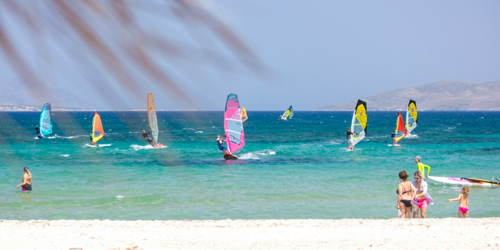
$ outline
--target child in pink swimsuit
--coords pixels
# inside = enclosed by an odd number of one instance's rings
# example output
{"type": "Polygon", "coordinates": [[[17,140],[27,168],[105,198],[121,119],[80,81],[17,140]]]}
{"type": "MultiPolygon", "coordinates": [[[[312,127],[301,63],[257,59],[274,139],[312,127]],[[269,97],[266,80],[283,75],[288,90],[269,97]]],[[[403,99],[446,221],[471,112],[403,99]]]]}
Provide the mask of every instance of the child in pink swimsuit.
{"type": "Polygon", "coordinates": [[[468,205],[469,207],[468,197],[470,190],[469,186],[463,186],[461,190],[461,193],[458,198],[454,199],[450,199],[447,201],[459,201],[458,216],[460,218],[467,218],[468,214],[468,205]]]}

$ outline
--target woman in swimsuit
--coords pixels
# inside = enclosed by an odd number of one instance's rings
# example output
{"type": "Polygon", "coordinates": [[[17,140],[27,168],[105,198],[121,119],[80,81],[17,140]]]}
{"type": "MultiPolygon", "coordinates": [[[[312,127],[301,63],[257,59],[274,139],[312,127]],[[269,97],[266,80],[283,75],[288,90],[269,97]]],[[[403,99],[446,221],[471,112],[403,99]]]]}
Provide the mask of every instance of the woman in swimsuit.
{"type": "Polygon", "coordinates": [[[433,205],[434,203],[432,197],[428,194],[427,189],[428,191],[428,186],[427,182],[423,180],[423,173],[419,170],[417,170],[414,174],[415,181],[411,183],[415,186],[417,192],[415,197],[418,201],[418,208],[413,212],[413,216],[414,218],[418,218],[418,213],[420,209],[421,218],[426,218],[426,213],[427,205],[433,205]]]}
{"type": "Polygon", "coordinates": [[[401,183],[398,186],[397,194],[398,193],[397,209],[401,211],[402,212],[401,217],[402,218],[411,218],[411,212],[412,208],[411,201],[414,197],[416,193],[416,189],[411,182],[407,181],[408,175],[404,170],[399,173],[399,178],[401,183]]]}
{"type": "Polygon", "coordinates": [[[24,170],[23,183],[19,184],[17,187],[18,189],[21,185],[23,193],[25,191],[31,191],[32,189],[32,176],[28,168],[29,167],[24,167],[24,170]]]}

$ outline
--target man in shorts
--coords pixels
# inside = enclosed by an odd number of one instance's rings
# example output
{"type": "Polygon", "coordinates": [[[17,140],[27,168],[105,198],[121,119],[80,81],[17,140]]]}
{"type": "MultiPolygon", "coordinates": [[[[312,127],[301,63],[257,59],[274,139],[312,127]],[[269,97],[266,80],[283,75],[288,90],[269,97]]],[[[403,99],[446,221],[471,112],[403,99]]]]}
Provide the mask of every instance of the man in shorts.
{"type": "Polygon", "coordinates": [[[219,149],[225,153],[225,154],[229,154],[229,153],[225,148],[223,145],[225,141],[226,142],[225,137],[225,135],[222,139],[219,134],[217,137],[217,142],[219,149]]]}

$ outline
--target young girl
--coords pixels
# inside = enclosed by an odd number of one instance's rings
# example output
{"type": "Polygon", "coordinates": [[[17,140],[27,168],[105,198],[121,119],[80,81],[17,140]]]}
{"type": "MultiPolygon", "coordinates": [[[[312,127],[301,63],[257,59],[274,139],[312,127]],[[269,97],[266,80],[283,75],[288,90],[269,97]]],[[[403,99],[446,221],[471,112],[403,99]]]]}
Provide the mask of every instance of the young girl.
{"type": "Polygon", "coordinates": [[[460,218],[467,218],[468,214],[468,205],[469,207],[468,196],[470,191],[469,186],[463,186],[461,190],[461,193],[458,198],[454,199],[450,199],[447,201],[459,201],[458,216],[460,218]]]}

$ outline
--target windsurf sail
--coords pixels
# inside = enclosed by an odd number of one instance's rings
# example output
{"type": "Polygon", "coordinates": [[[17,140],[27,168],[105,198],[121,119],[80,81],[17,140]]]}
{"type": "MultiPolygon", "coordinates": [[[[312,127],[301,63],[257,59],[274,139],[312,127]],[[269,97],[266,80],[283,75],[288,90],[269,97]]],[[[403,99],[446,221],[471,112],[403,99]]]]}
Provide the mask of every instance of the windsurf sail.
{"type": "Polygon", "coordinates": [[[402,116],[399,112],[395,131],[395,137],[396,143],[400,140],[405,136],[406,136],[406,133],[402,116]]]}
{"type": "Polygon", "coordinates": [[[244,138],[244,132],[242,122],[241,111],[237,94],[228,93],[224,116],[224,126],[226,138],[226,142],[229,152],[233,153],[239,150],[244,147],[245,143],[244,138]]]}
{"type": "Polygon", "coordinates": [[[248,118],[246,111],[244,107],[243,108],[242,106],[241,111],[242,122],[246,121],[248,118]]]}
{"type": "Polygon", "coordinates": [[[286,110],[281,117],[282,120],[287,120],[288,118],[292,118],[293,114],[293,109],[291,105],[289,108],[289,109],[286,110]]]}
{"type": "Polygon", "coordinates": [[[158,144],[158,135],[159,133],[157,121],[156,111],[155,107],[152,93],[147,94],[147,104],[148,116],[151,132],[155,146],[158,144]]]}
{"type": "Polygon", "coordinates": [[[96,111],[94,114],[93,122],[92,135],[92,144],[94,144],[102,138],[103,138],[105,134],[104,133],[100,116],[99,115],[96,111]]]}
{"type": "Polygon", "coordinates": [[[407,133],[411,133],[417,126],[418,125],[417,108],[416,101],[410,99],[406,115],[406,129],[407,133]]]}
{"type": "Polygon", "coordinates": [[[363,139],[367,134],[367,107],[366,102],[363,101],[358,99],[358,101],[355,108],[352,119],[351,128],[351,132],[355,133],[351,138],[353,145],[355,145],[363,139]]]}
{"type": "Polygon", "coordinates": [[[50,103],[45,103],[42,110],[40,117],[40,126],[39,124],[40,129],[40,133],[44,136],[48,135],[52,133],[51,114],[51,107],[50,103]]]}

